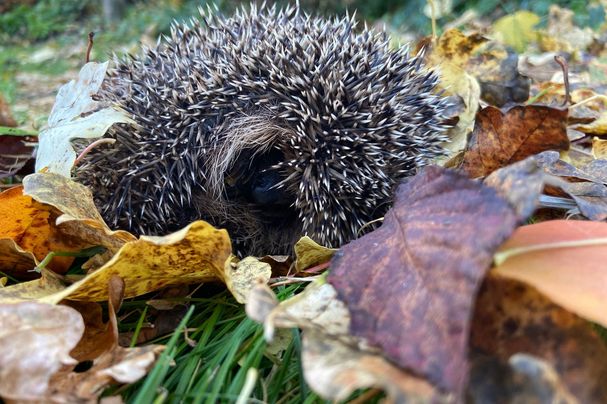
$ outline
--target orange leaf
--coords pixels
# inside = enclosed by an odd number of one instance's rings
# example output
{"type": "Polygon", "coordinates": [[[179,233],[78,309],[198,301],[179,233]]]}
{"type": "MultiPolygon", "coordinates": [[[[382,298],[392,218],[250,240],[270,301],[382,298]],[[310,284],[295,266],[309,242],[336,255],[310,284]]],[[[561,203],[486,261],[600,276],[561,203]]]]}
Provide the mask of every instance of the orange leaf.
{"type": "MultiPolygon", "coordinates": [[[[24,251],[31,252],[39,262],[51,251],[76,251],[80,249],[70,247],[55,225],[55,220],[61,214],[54,207],[42,204],[23,194],[23,186],[17,186],[0,193],[0,239],[11,239],[24,251]]],[[[74,257],[55,257],[49,267],[59,273],[64,273],[72,263],[74,257]]],[[[0,270],[8,272],[18,277],[23,275],[14,269],[22,267],[3,260],[3,265],[0,270]]]]}
{"type": "Polygon", "coordinates": [[[607,312],[604,305],[607,300],[607,223],[586,221],[558,220],[524,226],[517,229],[513,235],[500,249],[496,256],[497,265],[492,271],[501,275],[524,282],[536,288],[554,302],[579,315],[607,327],[607,312]]]}

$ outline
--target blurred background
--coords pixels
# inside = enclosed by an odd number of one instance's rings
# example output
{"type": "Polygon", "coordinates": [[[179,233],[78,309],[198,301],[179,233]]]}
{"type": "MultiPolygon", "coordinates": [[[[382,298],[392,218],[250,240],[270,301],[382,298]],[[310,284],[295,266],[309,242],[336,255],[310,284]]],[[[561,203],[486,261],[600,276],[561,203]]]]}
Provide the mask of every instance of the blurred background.
{"type": "MultiPolygon", "coordinates": [[[[168,32],[172,20],[186,20],[197,14],[197,8],[206,4],[203,0],[0,0],[0,116],[3,108],[9,111],[18,126],[37,129],[44,125],[59,86],[75,77],[85,58],[89,32],[96,32],[91,60],[106,61],[111,54],[136,53],[140,44],[154,44],[159,34],[168,32]]],[[[580,27],[589,27],[595,30],[605,23],[606,0],[587,1],[583,0],[433,0],[438,34],[451,27],[470,28],[480,32],[489,32],[491,23],[502,17],[523,10],[528,10],[540,17],[539,27],[546,24],[550,7],[555,4],[573,11],[575,24],[580,27]]],[[[301,0],[301,7],[313,13],[330,15],[356,11],[357,17],[372,25],[380,25],[388,30],[397,44],[416,40],[431,33],[431,8],[428,0],[301,0]]],[[[229,13],[245,2],[233,0],[219,0],[214,2],[220,10],[229,13]]],[[[286,5],[288,1],[279,1],[278,5],[286,5]]]]}

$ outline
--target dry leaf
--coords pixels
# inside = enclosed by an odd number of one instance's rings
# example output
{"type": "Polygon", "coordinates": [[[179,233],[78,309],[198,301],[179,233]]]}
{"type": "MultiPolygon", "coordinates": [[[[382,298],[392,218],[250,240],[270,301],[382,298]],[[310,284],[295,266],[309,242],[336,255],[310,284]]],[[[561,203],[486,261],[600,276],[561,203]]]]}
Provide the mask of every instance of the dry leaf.
{"type": "Polygon", "coordinates": [[[170,285],[194,283],[222,279],[218,274],[223,271],[225,262],[231,252],[231,244],[226,231],[216,229],[204,221],[197,221],[179,231],[163,237],[142,236],[139,240],[126,243],[114,257],[101,268],[89,274],[79,281],[60,290],[55,283],[45,294],[46,276],[38,280],[26,282],[0,289],[0,301],[9,298],[22,300],[35,299],[51,303],[56,303],[64,299],[87,301],[102,301],[107,299],[107,284],[114,275],[121,277],[126,285],[125,297],[135,297],[170,285]]]}
{"type": "Polygon", "coordinates": [[[607,327],[607,312],[604,305],[607,300],[607,223],[568,220],[554,220],[520,227],[515,231],[510,239],[501,247],[496,255],[497,266],[491,272],[524,282],[534,287],[558,304],[579,315],[607,327]]]}
{"type": "Polygon", "coordinates": [[[218,272],[222,280],[235,298],[239,303],[244,304],[251,290],[259,280],[266,282],[270,279],[272,272],[270,265],[261,261],[254,257],[247,257],[242,260],[238,260],[238,258],[233,256],[231,259],[226,260],[223,272],[218,272]]]}
{"type": "Polygon", "coordinates": [[[530,286],[494,274],[486,278],[477,298],[476,307],[470,335],[470,347],[484,354],[494,356],[503,361],[508,361],[512,355],[522,352],[542,359],[551,365],[558,374],[565,389],[582,403],[601,403],[607,401],[607,346],[594,331],[589,323],[553,303],[530,286]]]}
{"type": "MultiPolygon", "coordinates": [[[[20,278],[31,278],[33,274],[28,274],[24,271],[32,271],[37,262],[30,262],[34,265],[27,267],[27,253],[31,253],[38,261],[43,260],[50,251],[79,251],[84,248],[82,244],[68,237],[60,231],[55,224],[55,220],[61,213],[52,207],[39,203],[28,196],[23,195],[21,185],[0,193],[0,239],[12,240],[16,248],[12,249],[13,244],[7,241],[3,241],[3,248],[9,255],[14,257],[15,261],[4,255],[0,262],[4,263],[0,270],[20,278]]],[[[65,273],[73,261],[73,257],[54,257],[48,267],[59,273],[65,273]]]]}
{"type": "Polygon", "coordinates": [[[349,314],[344,304],[337,299],[337,293],[330,284],[317,281],[307,286],[303,293],[279,304],[272,290],[266,284],[259,284],[252,292],[246,305],[247,314],[252,318],[264,324],[266,338],[271,341],[276,333],[275,327],[300,327],[304,329],[302,345],[302,364],[306,380],[312,389],[324,398],[330,400],[344,400],[358,388],[375,387],[382,388],[393,401],[403,402],[407,399],[421,399],[442,402],[445,397],[426,381],[400,369],[385,359],[375,350],[370,350],[363,340],[359,340],[348,335],[349,314]]]}
{"type": "Polygon", "coordinates": [[[380,348],[387,358],[402,367],[425,377],[441,389],[461,399],[467,378],[466,365],[468,331],[476,290],[491,262],[494,250],[510,235],[518,220],[513,210],[493,190],[454,172],[430,167],[397,189],[395,205],[386,215],[382,226],[377,230],[344,246],[333,259],[327,281],[338,291],[339,299],[346,303],[352,319],[350,329],[353,336],[364,338],[372,346],[380,348]]]}
{"type": "Polygon", "coordinates": [[[328,262],[337,250],[332,248],[325,247],[318,244],[308,237],[304,236],[295,244],[294,249],[296,257],[295,266],[296,272],[300,272],[306,269],[328,262]]]}
{"type": "Polygon", "coordinates": [[[68,353],[76,346],[83,333],[84,327],[80,314],[72,308],[61,306],[56,306],[34,302],[24,302],[16,304],[0,304],[0,345],[2,349],[0,356],[0,396],[5,399],[20,400],[36,399],[45,394],[51,376],[63,366],[77,363],[68,353]]]}
{"type": "Polygon", "coordinates": [[[477,114],[475,126],[463,158],[461,169],[472,177],[486,176],[495,170],[546,150],[566,150],[570,147],[566,131],[567,111],[543,106],[528,105],[530,106],[516,106],[504,112],[494,107],[485,107],[477,114]]]}

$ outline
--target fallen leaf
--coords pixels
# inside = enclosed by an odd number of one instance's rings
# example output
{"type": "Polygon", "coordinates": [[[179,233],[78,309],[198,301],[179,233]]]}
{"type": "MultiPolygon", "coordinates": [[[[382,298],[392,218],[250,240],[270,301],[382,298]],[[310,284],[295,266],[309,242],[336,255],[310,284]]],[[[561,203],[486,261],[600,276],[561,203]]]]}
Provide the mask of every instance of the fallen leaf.
{"type": "Polygon", "coordinates": [[[593,137],[592,142],[592,154],[595,159],[607,159],[607,140],[604,140],[597,137],[593,137]]]}
{"type": "Polygon", "coordinates": [[[33,159],[35,146],[36,144],[30,136],[17,136],[5,135],[0,132],[0,179],[12,176],[19,172],[25,165],[33,159]]]}
{"type": "Polygon", "coordinates": [[[126,243],[105,265],[76,282],[60,290],[54,285],[44,294],[46,276],[41,279],[22,283],[0,289],[0,300],[8,298],[25,300],[34,299],[51,303],[57,303],[64,299],[87,301],[100,301],[107,300],[107,284],[113,276],[120,276],[126,284],[125,297],[134,297],[171,285],[193,283],[222,279],[219,274],[224,270],[224,265],[231,252],[231,244],[226,231],[216,229],[204,221],[196,221],[181,230],[163,237],[142,236],[139,240],[126,243]]]}
{"type": "Polygon", "coordinates": [[[0,356],[0,396],[4,399],[23,401],[37,399],[46,392],[51,376],[63,366],[77,363],[68,353],[76,346],[83,333],[84,327],[80,314],[72,308],[61,306],[56,306],[35,302],[24,302],[16,304],[0,304],[0,345],[2,349],[0,356]]]}
{"type": "Polygon", "coordinates": [[[530,105],[528,106],[516,106],[504,112],[491,106],[484,108],[477,114],[475,126],[471,136],[460,168],[472,177],[486,176],[495,170],[546,150],[566,150],[570,147],[566,131],[567,111],[543,106],[530,105]]]}
{"type": "Polygon", "coordinates": [[[493,252],[510,234],[519,220],[508,204],[491,189],[454,172],[431,167],[426,169],[398,188],[393,208],[386,214],[383,224],[379,229],[342,247],[333,259],[327,281],[337,290],[339,299],[346,303],[352,319],[350,329],[352,336],[364,338],[370,345],[381,349],[385,357],[402,367],[426,378],[441,389],[461,398],[467,377],[466,364],[468,332],[476,291],[492,260],[493,252]]]}
{"type": "MultiPolygon", "coordinates": [[[[42,204],[23,194],[21,186],[17,186],[0,193],[0,239],[11,240],[14,244],[9,241],[3,241],[3,247],[16,261],[4,256],[0,260],[3,264],[0,270],[20,278],[31,278],[32,274],[24,272],[33,270],[37,262],[31,262],[31,266],[27,267],[27,253],[31,253],[38,262],[42,260],[52,251],[59,251],[74,252],[79,251],[85,247],[74,240],[65,236],[54,224],[60,212],[49,206],[42,204]]],[[[54,257],[48,267],[59,273],[65,273],[73,261],[74,257],[54,257]]]]}
{"type": "Polygon", "coordinates": [[[474,402],[485,403],[497,402],[510,403],[547,403],[576,404],[580,403],[572,395],[564,385],[557,372],[549,363],[531,355],[520,353],[512,355],[507,362],[490,355],[475,354],[471,358],[471,374],[467,393],[469,397],[474,397],[474,402]]]}
{"type": "Polygon", "coordinates": [[[443,146],[450,154],[443,159],[438,159],[439,162],[455,156],[465,148],[467,137],[473,127],[475,118],[478,108],[481,93],[478,80],[466,71],[466,66],[473,52],[487,40],[481,34],[472,34],[467,36],[455,29],[449,29],[442,34],[435,45],[428,47],[426,59],[429,66],[435,66],[440,73],[439,87],[447,95],[455,96],[460,98],[464,106],[463,112],[458,115],[458,122],[454,127],[448,130],[447,135],[449,139],[443,146]]]}
{"type": "Polygon", "coordinates": [[[523,53],[526,49],[529,43],[537,38],[537,34],[535,27],[540,21],[540,17],[530,11],[520,10],[510,15],[504,16],[493,23],[493,30],[497,39],[505,44],[510,46],[519,53],[523,53]]]}
{"type": "Polygon", "coordinates": [[[48,120],[48,128],[39,134],[39,146],[36,159],[36,171],[38,172],[45,168],[50,172],[56,173],[69,178],[76,156],[70,140],[77,139],[87,139],[101,137],[114,123],[134,123],[123,111],[103,105],[92,98],[98,91],[106,75],[108,62],[102,63],[91,62],[84,65],[81,70],[77,81],[73,80],[60,88],[54,105],[48,120]]]}
{"type": "Polygon", "coordinates": [[[470,348],[485,354],[496,357],[505,362],[515,354],[522,352],[542,359],[553,367],[567,391],[582,403],[599,403],[607,401],[607,346],[594,331],[589,323],[555,304],[531,287],[523,283],[493,274],[486,278],[478,294],[473,322],[470,334],[470,348]]]}
{"type": "Polygon", "coordinates": [[[508,201],[519,217],[529,217],[535,210],[538,205],[539,196],[543,190],[547,176],[534,155],[521,161],[499,169],[488,175],[482,183],[493,188],[504,200],[508,201]]]}
{"type": "Polygon", "coordinates": [[[497,274],[524,282],[536,288],[554,302],[579,315],[607,327],[607,313],[604,308],[607,295],[607,223],[569,220],[555,220],[519,227],[508,241],[502,245],[496,255],[496,267],[491,271],[497,274]]]}
{"type": "Polygon", "coordinates": [[[425,380],[397,367],[361,340],[348,335],[349,321],[348,311],[344,304],[337,299],[337,293],[333,287],[323,281],[317,281],[307,286],[303,293],[279,304],[273,292],[267,285],[260,283],[252,291],[246,306],[248,316],[264,324],[265,337],[271,342],[276,334],[276,327],[299,327],[304,329],[302,336],[302,365],[307,382],[314,391],[325,399],[337,401],[345,399],[357,389],[371,387],[382,388],[394,402],[419,399],[427,401],[444,402],[446,398],[425,380]]]}
{"type": "Polygon", "coordinates": [[[487,45],[476,55],[469,60],[466,67],[468,72],[474,75],[480,84],[481,92],[481,99],[494,106],[501,107],[507,104],[525,102],[529,98],[530,84],[530,79],[520,74],[518,70],[518,55],[508,48],[500,44],[494,42],[487,45]]]}
{"type": "Polygon", "coordinates": [[[338,249],[336,249],[325,247],[318,244],[308,237],[304,236],[295,244],[294,249],[296,257],[295,266],[296,272],[300,272],[306,269],[328,262],[338,249]]]}
{"type": "Polygon", "coordinates": [[[254,257],[247,257],[241,260],[233,256],[227,260],[226,259],[223,272],[218,272],[220,277],[235,298],[238,303],[245,304],[250,291],[259,279],[266,282],[271,278],[272,273],[270,265],[261,261],[254,257]]]}
{"type": "Polygon", "coordinates": [[[568,9],[562,8],[555,4],[551,4],[548,13],[548,23],[545,35],[541,35],[540,43],[543,50],[548,51],[559,51],[569,53],[577,53],[584,50],[593,42],[594,38],[593,32],[591,28],[587,27],[583,29],[575,25],[573,21],[574,16],[574,12],[568,9]]]}

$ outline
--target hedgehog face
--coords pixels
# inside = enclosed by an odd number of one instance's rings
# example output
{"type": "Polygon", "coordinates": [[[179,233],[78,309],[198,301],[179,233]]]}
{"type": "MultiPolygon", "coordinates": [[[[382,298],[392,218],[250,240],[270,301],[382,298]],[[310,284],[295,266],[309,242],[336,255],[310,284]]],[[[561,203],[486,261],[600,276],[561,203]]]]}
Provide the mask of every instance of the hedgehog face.
{"type": "Polygon", "coordinates": [[[439,143],[445,140],[443,118],[447,103],[434,91],[438,77],[423,68],[420,57],[410,56],[406,48],[391,49],[386,33],[357,28],[354,20],[348,17],[329,20],[303,15],[297,8],[257,10],[254,6],[229,18],[206,13],[188,25],[174,25],[171,35],[152,49],[145,49],[141,55],[117,61],[102,89],[101,98],[114,103],[132,115],[137,127],[116,126],[107,134],[117,139],[113,148],[92,153],[77,177],[93,187],[101,212],[111,225],[146,234],[167,233],[200,218],[228,229],[237,249],[246,254],[288,253],[298,237],[306,234],[324,245],[337,246],[353,238],[364,224],[383,215],[389,206],[395,185],[442,151],[439,143]]]}

